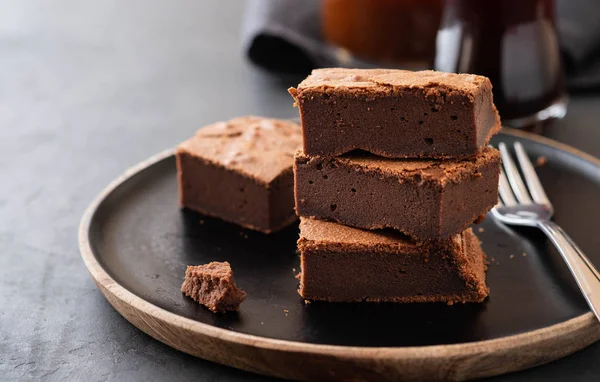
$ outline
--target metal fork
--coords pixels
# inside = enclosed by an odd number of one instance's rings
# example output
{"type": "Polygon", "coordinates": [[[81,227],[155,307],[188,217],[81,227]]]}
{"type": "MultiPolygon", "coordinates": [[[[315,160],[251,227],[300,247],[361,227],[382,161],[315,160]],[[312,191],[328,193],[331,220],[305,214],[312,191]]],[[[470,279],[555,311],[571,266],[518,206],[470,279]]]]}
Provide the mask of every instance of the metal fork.
{"type": "Polygon", "coordinates": [[[499,143],[498,147],[500,151],[504,168],[500,173],[499,189],[500,199],[498,203],[492,210],[493,216],[503,223],[511,225],[537,227],[543,231],[556,247],[564,259],[591,309],[600,321],[600,274],[590,261],[567,234],[555,223],[551,219],[554,212],[553,207],[544,190],[531,162],[528,157],[523,146],[520,142],[515,142],[514,147],[527,187],[525,186],[518,169],[505,143],[499,143]]]}

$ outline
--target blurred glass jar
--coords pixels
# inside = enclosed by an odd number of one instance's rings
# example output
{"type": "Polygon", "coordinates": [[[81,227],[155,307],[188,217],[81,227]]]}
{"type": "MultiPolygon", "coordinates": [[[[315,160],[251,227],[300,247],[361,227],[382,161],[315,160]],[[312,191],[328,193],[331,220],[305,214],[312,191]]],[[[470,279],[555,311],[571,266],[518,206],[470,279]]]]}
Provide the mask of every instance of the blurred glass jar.
{"type": "Polygon", "coordinates": [[[371,63],[387,66],[410,68],[431,68],[435,51],[435,41],[442,13],[442,0],[322,0],[322,29],[325,40],[335,46],[343,48],[353,56],[371,63]]]}
{"type": "Polygon", "coordinates": [[[525,127],[547,119],[564,117],[566,110],[566,98],[564,74],[555,24],[554,0],[445,0],[444,13],[436,43],[435,69],[442,71],[480,74],[489,77],[494,87],[494,101],[505,124],[516,127],[525,127]]]}

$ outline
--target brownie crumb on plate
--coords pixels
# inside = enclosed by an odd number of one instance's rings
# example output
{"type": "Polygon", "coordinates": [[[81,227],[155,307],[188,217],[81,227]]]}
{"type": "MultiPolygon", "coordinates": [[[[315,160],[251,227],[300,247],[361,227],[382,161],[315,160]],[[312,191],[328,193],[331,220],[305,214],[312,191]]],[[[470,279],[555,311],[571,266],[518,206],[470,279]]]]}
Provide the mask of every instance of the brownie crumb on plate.
{"type": "Polygon", "coordinates": [[[246,293],[236,286],[231,268],[229,262],[212,262],[208,264],[195,266],[188,266],[185,273],[185,279],[182,285],[181,290],[184,294],[214,312],[238,311],[240,304],[246,299],[246,293]]]}
{"type": "Polygon", "coordinates": [[[548,160],[546,156],[538,156],[538,158],[536,160],[536,167],[541,167],[547,164],[548,160]]]}

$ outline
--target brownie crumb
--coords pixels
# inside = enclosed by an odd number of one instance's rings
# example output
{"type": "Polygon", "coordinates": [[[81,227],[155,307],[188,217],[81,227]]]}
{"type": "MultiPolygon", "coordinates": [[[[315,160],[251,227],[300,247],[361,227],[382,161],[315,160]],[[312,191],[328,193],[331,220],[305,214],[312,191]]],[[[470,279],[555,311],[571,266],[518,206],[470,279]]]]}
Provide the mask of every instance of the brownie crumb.
{"type": "Polygon", "coordinates": [[[548,160],[546,156],[539,156],[536,161],[536,167],[541,167],[547,164],[548,160]]]}
{"type": "Polygon", "coordinates": [[[185,273],[185,279],[180,290],[186,295],[195,301],[205,306],[210,310],[214,312],[238,311],[240,304],[246,299],[246,293],[236,286],[231,268],[229,262],[212,262],[208,264],[196,266],[188,266],[185,273]]]}
{"type": "Polygon", "coordinates": [[[479,215],[473,223],[474,224],[478,224],[482,223],[485,219],[485,213],[480,215],[479,215]]]}

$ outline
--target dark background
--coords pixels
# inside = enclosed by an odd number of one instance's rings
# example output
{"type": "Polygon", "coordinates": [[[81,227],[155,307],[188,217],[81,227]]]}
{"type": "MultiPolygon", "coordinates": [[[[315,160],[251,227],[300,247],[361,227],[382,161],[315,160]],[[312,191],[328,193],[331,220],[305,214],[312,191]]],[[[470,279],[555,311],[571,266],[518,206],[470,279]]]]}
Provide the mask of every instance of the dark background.
{"type": "MultiPolygon", "coordinates": [[[[171,349],[134,328],[113,309],[95,287],[80,258],[77,243],[77,228],[84,209],[97,193],[126,168],[190,136],[198,128],[207,123],[247,113],[277,117],[295,116],[286,87],[294,82],[276,79],[255,69],[242,58],[240,39],[243,2],[211,0],[131,0],[127,1],[109,0],[4,0],[0,5],[0,380],[24,380],[42,378],[46,380],[192,380],[265,381],[269,379],[203,361],[171,349]]],[[[544,134],[600,157],[600,93],[573,95],[567,118],[547,129],[544,134]]],[[[570,357],[536,369],[492,379],[496,381],[587,381],[600,379],[600,343],[570,357]]]]}

